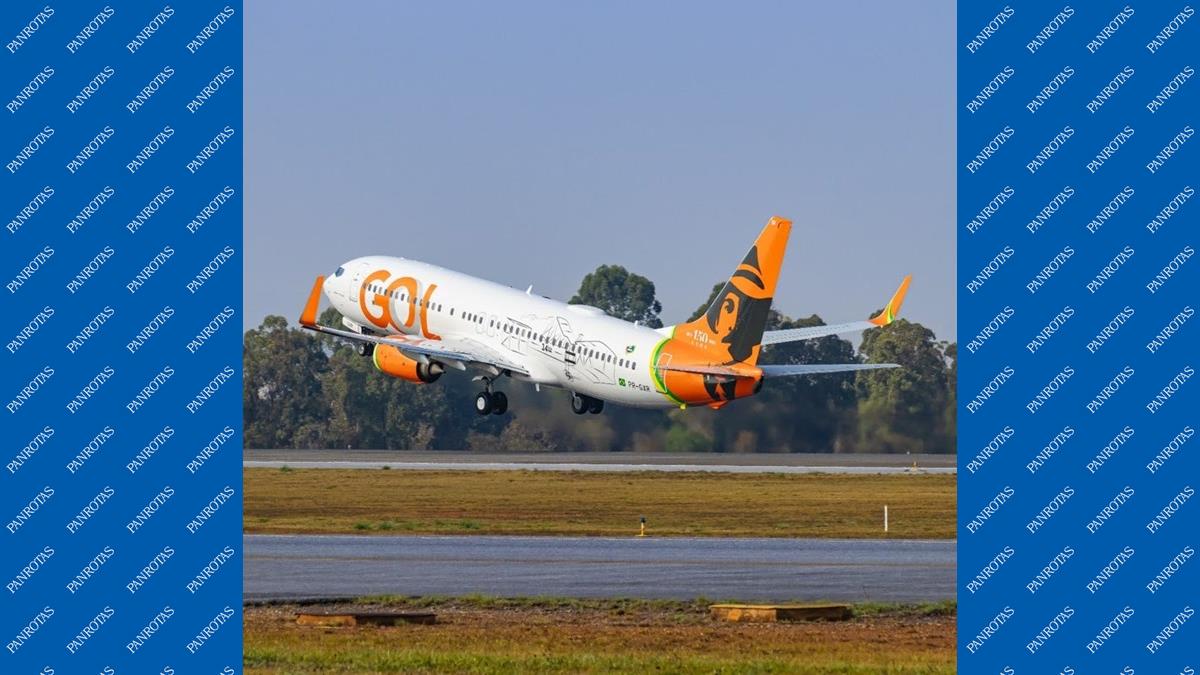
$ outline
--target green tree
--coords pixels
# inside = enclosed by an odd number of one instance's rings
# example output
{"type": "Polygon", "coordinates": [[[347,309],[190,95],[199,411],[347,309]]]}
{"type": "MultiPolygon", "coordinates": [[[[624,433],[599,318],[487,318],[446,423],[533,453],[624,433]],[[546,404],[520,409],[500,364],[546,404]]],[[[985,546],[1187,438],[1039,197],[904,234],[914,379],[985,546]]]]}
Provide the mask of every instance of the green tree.
{"type": "Polygon", "coordinates": [[[715,284],[711,290],[707,300],[696,309],[689,317],[687,321],[693,321],[704,315],[715,299],[718,293],[722,290],[726,283],[724,280],[715,284]]]}
{"type": "MultiPolygon", "coordinates": [[[[757,396],[728,405],[715,415],[714,430],[718,450],[732,452],[830,452],[839,449],[839,437],[852,417],[857,401],[853,373],[782,377],[767,380],[757,396]]],[[[827,336],[823,338],[765,346],[758,363],[782,364],[855,363],[859,360],[851,343],[835,336],[827,336]]],[[[818,315],[794,320],[773,310],[768,315],[767,330],[774,330],[826,325],[818,315]]]]}
{"type": "Polygon", "coordinates": [[[942,350],[947,363],[947,393],[946,416],[946,436],[949,447],[948,452],[956,452],[957,428],[957,342],[942,342],[942,350]]]}
{"type": "Polygon", "coordinates": [[[857,378],[857,389],[859,394],[858,431],[860,450],[870,452],[947,452],[952,450],[946,434],[946,408],[949,396],[946,359],[932,331],[920,324],[900,319],[887,326],[864,331],[860,350],[868,362],[881,363],[888,362],[900,364],[901,368],[859,372],[857,378]]]}
{"type": "MultiPolygon", "coordinates": [[[[339,329],[345,329],[343,322],[343,315],[335,308],[331,306],[323,310],[318,317],[317,323],[321,325],[339,329]]],[[[324,333],[309,333],[323,345],[328,353],[332,353],[340,347],[347,346],[349,343],[338,337],[324,333]]]]}
{"type": "Polygon", "coordinates": [[[265,448],[282,448],[297,447],[297,434],[303,429],[308,440],[312,440],[312,426],[323,420],[327,409],[322,395],[320,378],[328,366],[327,357],[319,342],[302,330],[288,327],[287,320],[280,316],[273,315],[265,318],[260,327],[245,332],[243,358],[244,371],[243,388],[244,442],[248,447],[265,448]]]}
{"type": "Polygon", "coordinates": [[[583,304],[598,307],[610,315],[631,322],[636,321],[653,329],[663,326],[659,315],[663,307],[656,297],[655,285],[647,278],[630,272],[618,265],[602,265],[584,277],[578,291],[568,302],[575,304],[583,304]]]}
{"type": "Polygon", "coordinates": [[[330,358],[330,367],[322,378],[323,392],[329,408],[325,438],[327,447],[373,449],[430,449],[438,446],[439,432],[449,424],[452,411],[447,388],[438,384],[418,384],[391,377],[378,371],[370,358],[363,357],[349,347],[340,347],[330,358]]]}

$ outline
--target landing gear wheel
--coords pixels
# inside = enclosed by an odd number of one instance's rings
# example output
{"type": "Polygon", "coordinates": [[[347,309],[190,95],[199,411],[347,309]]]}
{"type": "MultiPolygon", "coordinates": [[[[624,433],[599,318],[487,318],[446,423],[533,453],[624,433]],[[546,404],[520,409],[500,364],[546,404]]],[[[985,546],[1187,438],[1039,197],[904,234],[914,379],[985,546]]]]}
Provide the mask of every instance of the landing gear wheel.
{"type": "Polygon", "coordinates": [[[365,342],[358,343],[357,351],[360,356],[368,357],[373,356],[373,353],[375,345],[373,343],[365,342]]]}
{"type": "Polygon", "coordinates": [[[493,410],[493,395],[486,392],[480,392],[475,399],[475,409],[478,414],[482,416],[490,414],[493,410]]]}
{"type": "Polygon", "coordinates": [[[594,399],[594,398],[589,401],[588,411],[592,414],[598,414],[602,412],[604,407],[604,401],[599,399],[594,399]]]}
{"type": "Polygon", "coordinates": [[[501,415],[507,411],[508,403],[506,394],[498,391],[491,394],[492,414],[501,415]]]}
{"type": "Polygon", "coordinates": [[[590,409],[589,399],[578,394],[572,394],[571,403],[571,407],[573,412],[580,415],[584,414],[590,409]]]}

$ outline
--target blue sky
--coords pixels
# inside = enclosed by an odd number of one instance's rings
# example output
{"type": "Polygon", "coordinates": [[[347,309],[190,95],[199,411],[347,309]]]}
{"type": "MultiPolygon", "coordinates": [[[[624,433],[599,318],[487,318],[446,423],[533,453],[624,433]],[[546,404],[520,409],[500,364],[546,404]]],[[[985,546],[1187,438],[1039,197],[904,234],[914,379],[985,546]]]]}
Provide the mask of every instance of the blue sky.
{"type": "Polygon", "coordinates": [[[314,276],[362,254],[391,254],[415,258],[566,300],[584,275],[602,263],[620,264],[655,281],[666,324],[682,321],[735,266],[769,217],[778,213],[795,221],[774,307],[793,317],[818,313],[828,322],[855,320],[883,304],[905,273],[916,275],[903,314],[951,340],[955,337],[954,4],[868,2],[808,3],[314,2],[248,2],[245,11],[245,324],[255,326],[267,314],[298,315],[314,276]]]}

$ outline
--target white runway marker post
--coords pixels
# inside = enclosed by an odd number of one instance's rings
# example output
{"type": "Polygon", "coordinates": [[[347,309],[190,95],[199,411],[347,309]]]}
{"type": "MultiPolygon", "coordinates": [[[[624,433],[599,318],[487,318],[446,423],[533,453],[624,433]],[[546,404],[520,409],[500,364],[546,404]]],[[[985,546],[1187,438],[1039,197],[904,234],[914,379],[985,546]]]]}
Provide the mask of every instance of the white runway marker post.
{"type": "Polygon", "coordinates": [[[883,507],[883,529],[886,534],[889,528],[888,523],[888,508],[886,504],[883,507]]]}

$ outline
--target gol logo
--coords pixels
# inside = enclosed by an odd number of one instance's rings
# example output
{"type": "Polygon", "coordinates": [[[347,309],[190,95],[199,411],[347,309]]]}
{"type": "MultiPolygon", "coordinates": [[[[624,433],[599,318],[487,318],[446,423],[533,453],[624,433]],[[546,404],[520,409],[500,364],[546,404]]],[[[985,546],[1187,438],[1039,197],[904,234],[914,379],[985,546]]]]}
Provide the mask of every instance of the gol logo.
{"type": "Polygon", "coordinates": [[[427,339],[441,339],[428,330],[427,311],[433,293],[438,284],[428,284],[418,304],[417,300],[419,281],[412,277],[404,276],[387,283],[392,274],[385,270],[378,270],[367,276],[360,287],[359,296],[360,308],[365,318],[380,328],[391,326],[401,331],[412,328],[415,320],[419,320],[420,333],[427,339]],[[404,289],[408,314],[402,324],[398,323],[392,312],[392,301],[394,293],[400,289],[404,289]],[[383,293],[369,293],[369,287],[376,283],[385,289],[383,293]],[[368,294],[373,296],[368,305],[368,294]],[[377,312],[372,311],[372,307],[378,308],[377,312]]]}

